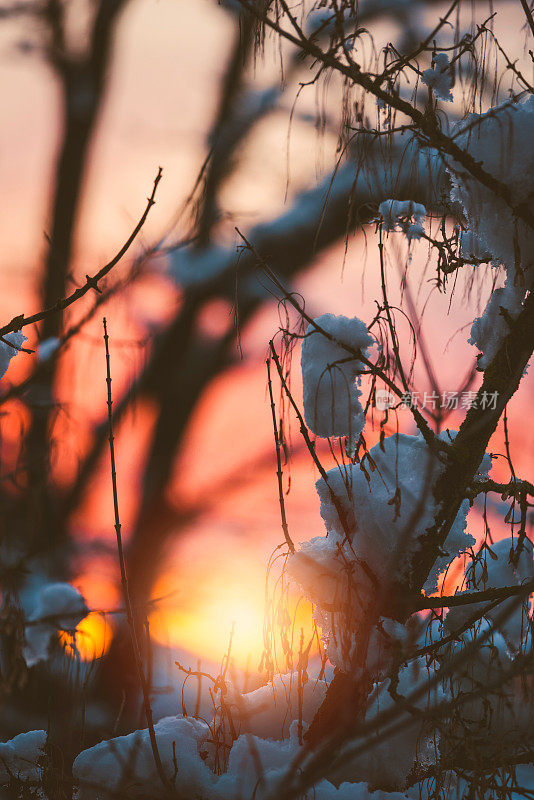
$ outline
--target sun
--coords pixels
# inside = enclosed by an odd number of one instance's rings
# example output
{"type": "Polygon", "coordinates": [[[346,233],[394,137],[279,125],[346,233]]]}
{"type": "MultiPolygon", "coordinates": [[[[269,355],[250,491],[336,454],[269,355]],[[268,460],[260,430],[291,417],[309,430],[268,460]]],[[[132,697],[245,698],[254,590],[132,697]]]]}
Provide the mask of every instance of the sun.
{"type": "MultiPolygon", "coordinates": [[[[237,667],[245,668],[251,664],[255,669],[261,658],[263,646],[264,595],[257,585],[248,580],[235,581],[233,576],[223,576],[219,574],[196,588],[195,595],[187,597],[186,602],[162,603],[150,618],[151,634],[156,641],[184,649],[208,661],[219,662],[231,645],[231,656],[237,667]]],[[[177,575],[166,575],[159,582],[157,588],[161,590],[171,582],[176,583],[177,575]]]]}
{"type": "MultiPolygon", "coordinates": [[[[197,660],[219,664],[231,645],[231,658],[236,668],[254,672],[259,668],[264,648],[265,603],[266,595],[266,562],[257,551],[240,548],[222,548],[216,552],[212,549],[209,563],[206,558],[206,547],[199,547],[199,557],[190,559],[162,575],[153,592],[156,607],[150,618],[151,635],[156,642],[189,652],[195,661],[187,666],[196,667],[197,660]]],[[[289,624],[288,639],[293,641],[293,650],[298,654],[301,628],[307,642],[313,635],[312,606],[295,595],[286,597],[289,624]]],[[[277,636],[278,617],[270,610],[270,630],[277,636]]]]}

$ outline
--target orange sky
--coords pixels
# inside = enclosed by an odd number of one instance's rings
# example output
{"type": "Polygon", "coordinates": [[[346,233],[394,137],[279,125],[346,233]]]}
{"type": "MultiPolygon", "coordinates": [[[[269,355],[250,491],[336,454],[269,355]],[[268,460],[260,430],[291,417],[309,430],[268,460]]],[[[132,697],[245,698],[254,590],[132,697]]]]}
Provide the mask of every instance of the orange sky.
{"type": "MultiPolygon", "coordinates": [[[[228,15],[211,0],[133,0],[120,23],[108,96],[93,149],[78,237],[76,266],[80,274],[93,271],[114,253],[140,214],[158,165],[165,167],[158,202],[141,237],[145,243],[160,235],[189,190],[203,157],[231,32],[228,15]]],[[[244,359],[211,385],[195,413],[173,490],[189,501],[209,494],[226,474],[238,476],[245,464],[246,480],[232,481],[175,545],[156,593],[176,592],[167,622],[173,643],[211,658],[224,646],[233,620],[237,621],[236,650],[244,660],[248,649],[257,650],[265,571],[269,555],[281,540],[270,414],[266,396],[265,358],[268,338],[277,330],[278,314],[273,307],[264,310],[243,333],[244,359]]],[[[42,256],[47,204],[58,132],[58,95],[52,74],[37,53],[22,53],[14,46],[24,37],[36,38],[22,25],[0,25],[0,204],[0,308],[5,318],[32,308],[35,279],[42,256]]],[[[328,133],[319,141],[312,127],[295,119],[288,144],[288,115],[295,93],[287,92],[282,112],[267,119],[241,153],[243,166],[225,189],[224,204],[244,228],[280,212],[298,190],[310,184],[335,161],[335,136],[328,133]]],[[[376,239],[370,230],[366,244],[361,237],[351,242],[345,256],[341,245],[321,255],[297,285],[313,315],[329,311],[371,320],[379,293],[376,239]]],[[[70,476],[87,442],[89,424],[103,417],[105,389],[99,324],[89,327],[67,357],[58,399],[65,403],[55,477],[61,481],[70,476]]],[[[421,279],[427,255],[425,244],[415,246],[410,278],[414,292],[422,285],[417,307],[425,309],[423,329],[444,390],[455,390],[476,355],[463,329],[483,307],[488,287],[466,300],[460,280],[449,312],[449,301],[421,279]]],[[[115,392],[126,386],[144,361],[145,321],[168,319],[178,299],[164,278],[143,283],[107,311],[112,333],[115,392]]],[[[142,406],[128,419],[118,435],[119,482],[125,537],[134,518],[140,478],[137,467],[146,448],[153,419],[152,409],[142,406]]],[[[287,502],[290,530],[296,542],[323,533],[314,486],[316,476],[307,458],[297,455],[292,466],[292,487],[287,502]]],[[[76,535],[89,541],[113,536],[107,459],[96,477],[94,490],[75,521],[76,535]]],[[[533,382],[530,375],[509,407],[512,453],[518,474],[527,476],[532,463],[533,429],[523,423],[530,415],[533,382]]],[[[79,565],[78,580],[91,606],[112,607],[118,600],[113,581],[114,562],[93,561],[79,565]]],[[[398,295],[398,242],[393,237],[388,244],[391,303],[398,295]]],[[[256,79],[263,86],[277,67],[270,59],[258,63],[256,79]]],[[[21,355],[8,374],[8,380],[17,380],[28,368],[21,355]]],[[[228,310],[216,307],[205,325],[214,325],[228,310]]],[[[507,468],[502,459],[495,466],[496,477],[508,480],[507,468]]],[[[491,446],[496,453],[504,451],[501,428],[491,446]]],[[[313,91],[302,99],[303,108],[315,108],[313,91]]],[[[482,525],[477,517],[472,533],[482,535],[482,525]]],[[[400,424],[409,430],[410,419],[404,412],[400,424]]],[[[156,634],[163,638],[161,619],[155,621],[156,634]]],[[[299,396],[299,376],[296,368],[293,385],[299,396]]],[[[8,431],[14,442],[19,430],[13,426],[8,431]]],[[[417,388],[427,389],[419,371],[417,388]]]]}

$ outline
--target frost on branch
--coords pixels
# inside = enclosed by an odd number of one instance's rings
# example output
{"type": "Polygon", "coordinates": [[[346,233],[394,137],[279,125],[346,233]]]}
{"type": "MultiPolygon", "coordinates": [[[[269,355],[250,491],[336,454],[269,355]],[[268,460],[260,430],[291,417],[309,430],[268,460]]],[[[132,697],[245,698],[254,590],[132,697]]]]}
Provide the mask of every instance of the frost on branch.
{"type": "MultiPolygon", "coordinates": [[[[364,471],[359,464],[349,464],[327,472],[328,486],[322,478],[316,484],[327,535],[303,543],[288,563],[289,573],[316,607],[315,615],[326,642],[328,658],[337,666],[347,670],[354,644],[353,638],[348,637],[341,620],[349,614],[353,619],[361,618],[381,593],[386,597],[390,584],[406,577],[417,541],[433,523],[436,511],[431,487],[444,467],[428,448],[421,436],[395,434],[371,449],[364,471]],[[332,492],[343,512],[345,526],[341,523],[332,492]],[[374,574],[374,581],[364,568],[363,563],[374,574]],[[347,526],[350,542],[344,533],[347,526]]],[[[462,505],[445,543],[442,553],[437,559],[425,586],[427,592],[435,590],[439,576],[455,558],[476,541],[465,530],[469,503],[466,499],[462,505]]],[[[479,471],[486,476],[491,465],[489,457],[485,457],[479,471]]],[[[455,436],[452,431],[441,435],[446,440],[455,436]]],[[[370,647],[371,658],[377,659],[370,647]]]]}
{"type": "MultiPolygon", "coordinates": [[[[353,442],[363,430],[365,419],[359,399],[361,393],[358,388],[359,377],[364,365],[339,344],[330,340],[310,324],[303,342],[301,360],[303,379],[304,411],[306,423],[313,432],[322,437],[345,436],[353,442]]],[[[363,322],[357,318],[324,314],[315,320],[318,326],[340,342],[365,355],[373,340],[363,322]]]]}
{"type": "Polygon", "coordinates": [[[26,644],[24,655],[28,666],[32,666],[40,661],[47,659],[52,638],[56,635],[59,630],[73,631],[82,619],[87,615],[88,611],[85,601],[79,591],[69,584],[60,582],[47,585],[40,591],[36,605],[28,620],[25,632],[26,644]]]}
{"type": "Polygon", "coordinates": [[[379,214],[382,220],[382,229],[387,232],[402,231],[406,236],[409,242],[413,240],[418,240],[424,232],[423,222],[427,213],[425,206],[410,200],[403,201],[388,199],[379,204],[379,214]]]}
{"type": "Polygon", "coordinates": [[[0,340],[0,379],[4,376],[9,366],[11,359],[18,354],[17,353],[27,339],[20,331],[6,334],[3,338],[5,341],[0,340]]]}
{"type": "MultiPolygon", "coordinates": [[[[483,315],[475,320],[469,341],[483,351],[478,364],[483,370],[487,367],[509,330],[508,322],[519,316],[526,293],[531,290],[534,278],[534,232],[526,223],[516,218],[513,211],[505,200],[468,174],[453,162],[449,166],[452,183],[451,197],[462,205],[469,228],[467,239],[463,235],[461,244],[462,254],[472,250],[471,255],[504,266],[506,270],[506,281],[503,288],[494,293],[483,315]]],[[[459,125],[456,134],[456,143],[469,153],[481,167],[508,187],[513,205],[523,205],[534,213],[534,98],[530,97],[525,101],[514,105],[508,102],[496,107],[481,115],[472,114],[459,125]]]]}
{"type": "Polygon", "coordinates": [[[447,54],[443,52],[434,54],[432,61],[432,67],[422,72],[422,82],[431,88],[437,98],[449,102],[453,100],[453,96],[451,91],[452,79],[452,73],[449,64],[449,58],[447,54]]]}

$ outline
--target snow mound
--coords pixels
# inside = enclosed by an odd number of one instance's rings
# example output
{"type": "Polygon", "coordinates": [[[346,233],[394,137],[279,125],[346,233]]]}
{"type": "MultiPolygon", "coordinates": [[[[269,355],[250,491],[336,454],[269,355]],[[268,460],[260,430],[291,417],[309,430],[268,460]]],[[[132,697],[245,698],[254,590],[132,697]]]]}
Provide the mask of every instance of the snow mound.
{"type": "Polygon", "coordinates": [[[24,781],[35,782],[39,781],[41,774],[41,768],[38,761],[42,758],[46,743],[47,733],[42,730],[23,733],[4,743],[0,743],[0,784],[8,783],[11,777],[24,781]]]}
{"type": "MultiPolygon", "coordinates": [[[[126,791],[129,797],[145,796],[148,789],[153,798],[167,796],[157,773],[151,748],[148,728],[123,736],[101,742],[79,754],[73,763],[73,775],[80,787],[80,800],[93,800],[110,796],[109,792],[126,791]]],[[[215,777],[200,755],[201,748],[210,735],[209,727],[199,720],[191,718],[165,717],[154,726],[158,748],[166,776],[171,782],[176,772],[176,785],[179,790],[178,797],[194,797],[219,798],[219,794],[214,791],[215,777]]]]}

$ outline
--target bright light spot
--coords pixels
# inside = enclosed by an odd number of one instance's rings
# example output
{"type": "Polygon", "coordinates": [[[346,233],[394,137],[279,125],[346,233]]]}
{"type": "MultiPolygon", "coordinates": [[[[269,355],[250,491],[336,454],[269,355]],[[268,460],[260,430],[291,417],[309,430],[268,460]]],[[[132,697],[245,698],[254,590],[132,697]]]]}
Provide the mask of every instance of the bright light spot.
{"type": "MultiPolygon", "coordinates": [[[[160,600],[150,618],[151,635],[156,642],[185,650],[201,660],[219,663],[228,650],[231,632],[234,626],[231,654],[236,667],[255,672],[259,666],[264,647],[265,568],[266,560],[249,544],[226,540],[224,546],[215,538],[195,540],[182,549],[175,566],[161,576],[153,592],[153,598],[160,600]]],[[[290,599],[291,621],[286,632],[289,640],[293,639],[294,661],[298,658],[301,626],[307,644],[312,636],[311,604],[290,599]]],[[[286,668],[278,637],[278,655],[282,671],[286,668]]],[[[273,619],[273,627],[277,629],[277,620],[273,619]]]]}
{"type": "Polygon", "coordinates": [[[111,627],[107,624],[104,616],[96,612],[90,612],[79,624],[74,635],[74,647],[72,640],[72,635],[65,632],[60,632],[60,641],[64,645],[67,655],[79,658],[83,661],[91,661],[101,657],[108,651],[112,637],[111,627]]]}
{"type": "MultiPolygon", "coordinates": [[[[196,587],[194,596],[189,596],[185,604],[169,601],[162,603],[150,618],[151,633],[156,641],[181,647],[204,659],[219,662],[228,649],[231,633],[234,628],[231,652],[236,665],[245,668],[250,658],[251,668],[255,669],[258,665],[263,648],[263,593],[261,585],[252,583],[243,576],[238,580],[231,576],[226,580],[220,575],[211,578],[206,575],[203,584],[196,587]]],[[[178,576],[171,574],[165,576],[159,581],[154,594],[161,596],[167,593],[171,582],[176,584],[178,576]]]]}

